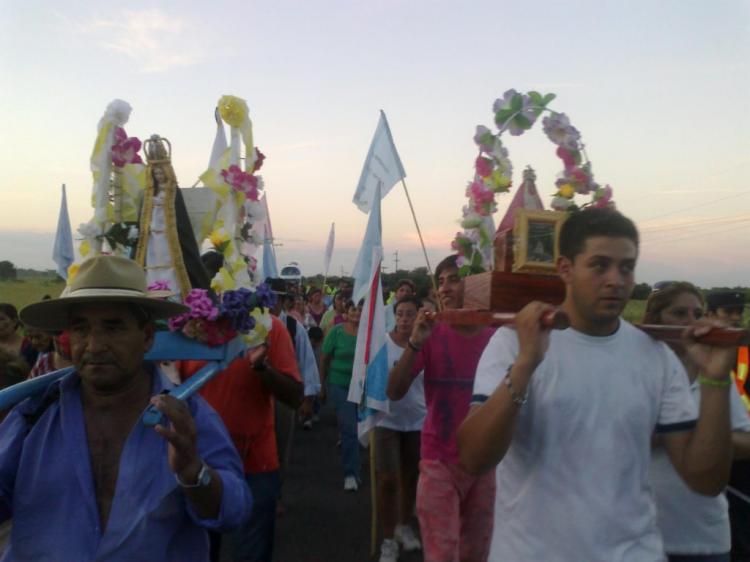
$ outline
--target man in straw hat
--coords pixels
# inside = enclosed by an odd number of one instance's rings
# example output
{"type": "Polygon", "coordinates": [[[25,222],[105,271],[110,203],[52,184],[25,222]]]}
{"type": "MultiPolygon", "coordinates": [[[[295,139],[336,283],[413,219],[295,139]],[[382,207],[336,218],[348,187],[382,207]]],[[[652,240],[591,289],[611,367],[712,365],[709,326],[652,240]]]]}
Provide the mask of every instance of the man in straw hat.
{"type": "Polygon", "coordinates": [[[69,330],[74,372],[51,385],[43,395],[23,401],[8,416],[0,429],[0,508],[5,516],[13,516],[12,538],[2,560],[208,560],[207,529],[224,530],[238,526],[248,517],[251,503],[250,493],[243,479],[240,460],[217,414],[200,397],[181,401],[164,393],[172,384],[152,365],[143,361],[154,340],[154,320],[165,319],[187,310],[183,305],[154,299],[147,293],[145,273],[135,262],[121,257],[97,256],[84,263],[62,297],[24,307],[20,316],[27,325],[44,330],[69,330]],[[151,403],[169,420],[153,430],[141,424],[141,414],[151,403]]]}

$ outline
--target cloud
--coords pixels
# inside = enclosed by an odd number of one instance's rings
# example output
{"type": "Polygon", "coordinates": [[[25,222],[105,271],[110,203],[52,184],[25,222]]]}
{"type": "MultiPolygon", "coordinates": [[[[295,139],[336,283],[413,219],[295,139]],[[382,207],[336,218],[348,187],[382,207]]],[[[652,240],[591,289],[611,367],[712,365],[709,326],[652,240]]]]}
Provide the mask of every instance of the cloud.
{"type": "Polygon", "coordinates": [[[201,57],[191,39],[193,26],[186,18],[173,14],[169,14],[157,8],[142,10],[126,10],[112,17],[93,18],[79,22],[66,22],[79,34],[90,38],[103,47],[139,63],[141,72],[154,73],[192,65],[200,61],[201,57]]]}

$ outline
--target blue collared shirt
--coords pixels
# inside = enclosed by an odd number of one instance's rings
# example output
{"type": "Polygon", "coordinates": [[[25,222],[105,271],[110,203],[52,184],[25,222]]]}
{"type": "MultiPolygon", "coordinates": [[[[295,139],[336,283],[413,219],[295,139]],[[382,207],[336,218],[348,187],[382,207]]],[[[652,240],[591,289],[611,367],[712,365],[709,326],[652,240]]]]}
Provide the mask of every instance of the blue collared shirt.
{"type": "MultiPolygon", "coordinates": [[[[0,509],[13,517],[11,541],[1,561],[25,560],[127,561],[144,560],[191,562],[209,560],[207,529],[225,531],[238,526],[249,517],[252,502],[250,491],[243,477],[241,462],[219,416],[202,398],[195,396],[187,401],[196,424],[200,457],[222,477],[223,489],[220,513],[216,519],[202,519],[193,511],[168,465],[166,440],[138,421],[132,429],[122,450],[116,488],[106,529],[101,529],[91,468],[78,375],[74,373],[61,379],[59,395],[30,428],[23,412],[29,410],[30,400],[18,405],[0,425],[0,509]]],[[[173,386],[163,374],[154,370],[152,375],[154,395],[173,386]]]]}

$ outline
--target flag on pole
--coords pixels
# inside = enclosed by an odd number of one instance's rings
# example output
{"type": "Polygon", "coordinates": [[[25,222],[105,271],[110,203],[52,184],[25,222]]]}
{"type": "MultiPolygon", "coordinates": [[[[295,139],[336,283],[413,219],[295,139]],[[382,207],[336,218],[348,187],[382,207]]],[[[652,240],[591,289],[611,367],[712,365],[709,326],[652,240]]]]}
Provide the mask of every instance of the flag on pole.
{"type": "Polygon", "coordinates": [[[275,254],[273,250],[272,238],[269,234],[269,225],[267,222],[264,226],[264,236],[262,262],[262,272],[263,278],[277,278],[279,277],[275,254]]]}
{"type": "Polygon", "coordinates": [[[369,431],[376,426],[379,420],[389,411],[388,400],[386,393],[389,369],[387,353],[385,322],[385,308],[383,303],[381,277],[382,247],[375,247],[372,251],[371,260],[374,265],[368,284],[357,336],[351,383],[349,390],[348,400],[358,404],[358,436],[361,444],[366,445],[369,431]]]}
{"type": "Polygon", "coordinates": [[[406,177],[404,169],[394,144],[385,113],[381,110],[380,119],[369,149],[355,193],[353,200],[360,210],[366,213],[370,211],[374,201],[376,187],[380,185],[380,198],[384,197],[396,183],[406,177]]]}
{"type": "Polygon", "coordinates": [[[374,248],[382,248],[381,201],[379,183],[375,188],[375,199],[369,214],[368,222],[364,238],[356,260],[352,275],[354,280],[352,300],[356,303],[362,298],[364,298],[366,293],[369,289],[369,284],[375,264],[372,260],[373,252],[374,248]]]}
{"type": "Polygon", "coordinates": [[[327,277],[333,252],[335,236],[335,223],[332,223],[327,243],[325,250],[324,259],[324,277],[327,277]]]}
{"type": "Polygon", "coordinates": [[[71,228],[67,204],[65,183],[62,186],[62,197],[53,249],[52,259],[57,265],[56,271],[62,278],[67,280],[67,271],[69,267],[75,260],[74,248],[71,228]]]}

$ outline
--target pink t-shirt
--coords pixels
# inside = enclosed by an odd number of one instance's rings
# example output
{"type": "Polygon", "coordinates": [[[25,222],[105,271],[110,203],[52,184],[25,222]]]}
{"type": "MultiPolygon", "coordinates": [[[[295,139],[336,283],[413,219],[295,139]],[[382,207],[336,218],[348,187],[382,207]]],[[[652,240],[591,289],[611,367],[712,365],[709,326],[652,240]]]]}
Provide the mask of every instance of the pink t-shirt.
{"type": "Polygon", "coordinates": [[[426,459],[439,460],[456,464],[460,461],[456,439],[457,429],[468,413],[477,365],[485,347],[496,328],[483,328],[478,334],[468,337],[457,332],[444,323],[438,323],[416,358],[412,371],[414,377],[424,368],[424,384],[427,413],[422,431],[421,442],[421,458],[426,459]]]}

